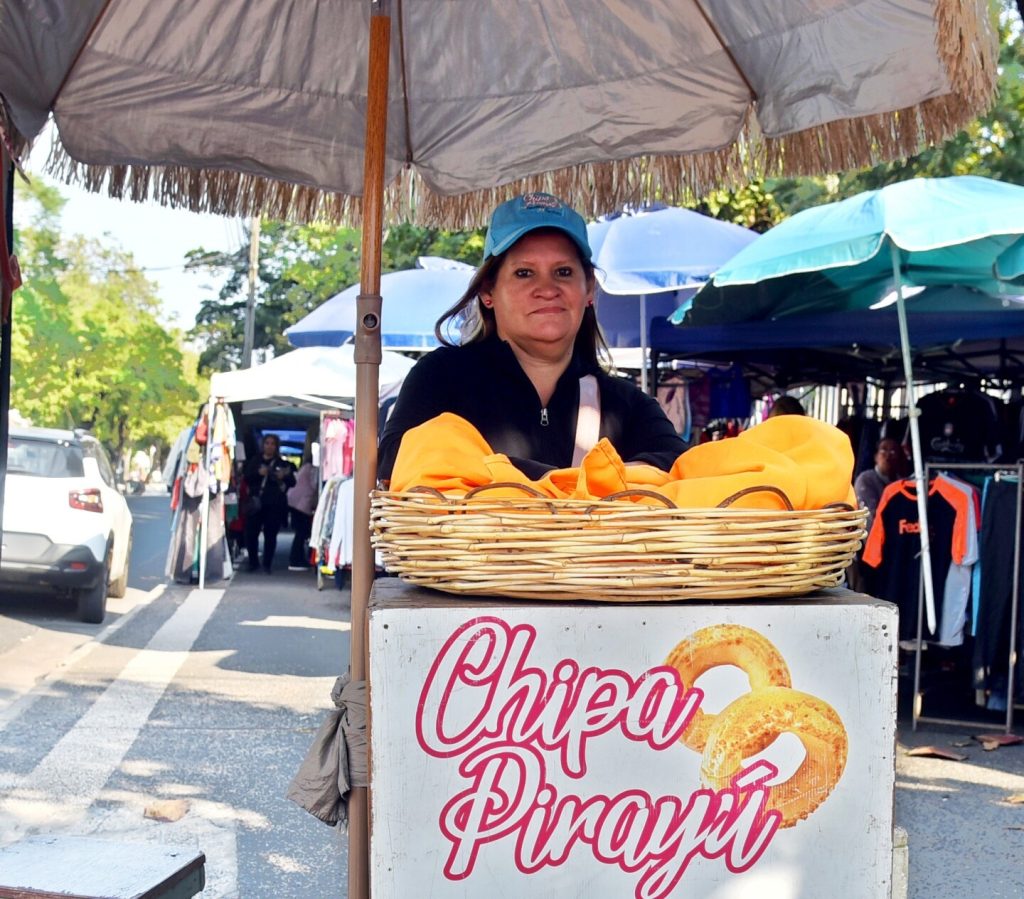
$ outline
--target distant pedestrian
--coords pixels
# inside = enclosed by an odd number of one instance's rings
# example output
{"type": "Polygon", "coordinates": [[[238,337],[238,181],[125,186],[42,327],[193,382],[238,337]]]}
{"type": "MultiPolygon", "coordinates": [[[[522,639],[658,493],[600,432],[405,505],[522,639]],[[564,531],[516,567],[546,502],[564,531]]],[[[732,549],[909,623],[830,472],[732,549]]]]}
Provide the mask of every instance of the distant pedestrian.
{"type": "Polygon", "coordinates": [[[903,476],[906,456],[900,444],[893,438],[883,438],[877,445],[874,459],[875,463],[874,467],[861,472],[854,481],[854,490],[860,506],[867,509],[869,513],[866,528],[870,531],[874,516],[882,494],[887,486],[894,480],[903,476]]]}
{"type": "Polygon", "coordinates": [[[263,535],[262,569],[270,573],[276,549],[278,532],[287,520],[288,508],[286,491],[296,483],[294,465],[280,457],[278,436],[268,433],[262,440],[262,453],[247,461],[244,475],[249,495],[244,513],[246,520],[246,540],[250,572],[260,569],[259,542],[261,531],[263,535]]]}
{"type": "Polygon", "coordinates": [[[311,459],[308,455],[304,455],[302,464],[295,477],[295,485],[287,491],[287,500],[290,508],[294,534],[290,552],[289,570],[296,571],[308,570],[310,566],[307,544],[310,537],[313,514],[316,508],[318,493],[317,475],[311,459]]]}

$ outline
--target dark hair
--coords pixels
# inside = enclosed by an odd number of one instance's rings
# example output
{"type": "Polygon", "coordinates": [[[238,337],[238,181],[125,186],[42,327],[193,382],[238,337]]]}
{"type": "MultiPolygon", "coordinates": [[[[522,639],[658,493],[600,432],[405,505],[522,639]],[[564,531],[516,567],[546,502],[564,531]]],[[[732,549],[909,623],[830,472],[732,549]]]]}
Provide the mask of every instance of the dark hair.
{"type": "Polygon", "coordinates": [[[788,395],[782,395],[776,399],[769,412],[768,417],[791,414],[800,415],[806,415],[805,411],[801,403],[795,397],[788,395]]]}
{"type": "MultiPolygon", "coordinates": [[[[494,310],[483,305],[479,295],[493,290],[501,268],[512,247],[504,253],[488,258],[480,265],[462,297],[440,317],[435,326],[435,335],[441,344],[447,346],[466,345],[487,339],[497,330],[494,310]],[[453,331],[458,333],[458,342],[452,339],[453,331]]],[[[611,357],[608,346],[598,323],[594,306],[587,306],[574,342],[574,353],[584,361],[603,368],[611,357]]],[[[584,258],[573,243],[588,284],[595,284],[595,268],[591,260],[584,258]]],[[[535,229],[529,234],[544,233],[565,234],[557,229],[535,229]]]]}

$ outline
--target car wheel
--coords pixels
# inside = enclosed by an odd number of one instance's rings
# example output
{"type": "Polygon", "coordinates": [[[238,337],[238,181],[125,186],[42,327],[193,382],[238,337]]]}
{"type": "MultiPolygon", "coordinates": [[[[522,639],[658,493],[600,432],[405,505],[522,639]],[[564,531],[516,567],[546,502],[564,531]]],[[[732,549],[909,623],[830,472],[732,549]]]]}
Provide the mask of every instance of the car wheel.
{"type": "Polygon", "coordinates": [[[127,589],[127,583],[129,575],[130,561],[132,546],[132,536],[129,535],[124,565],[120,576],[110,584],[107,591],[107,595],[114,598],[121,598],[125,596],[127,589]]]}
{"type": "Polygon", "coordinates": [[[96,586],[80,590],[77,595],[77,611],[79,620],[86,623],[99,624],[104,620],[106,608],[107,586],[109,567],[109,558],[103,565],[96,586]]]}

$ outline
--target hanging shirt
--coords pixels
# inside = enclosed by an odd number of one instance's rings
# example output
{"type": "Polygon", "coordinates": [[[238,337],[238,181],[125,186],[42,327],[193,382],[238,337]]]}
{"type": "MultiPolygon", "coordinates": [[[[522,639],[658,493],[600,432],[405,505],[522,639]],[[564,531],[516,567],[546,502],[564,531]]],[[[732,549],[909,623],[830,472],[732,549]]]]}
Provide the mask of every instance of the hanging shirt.
{"type": "Polygon", "coordinates": [[[938,462],[983,462],[995,458],[999,441],[998,419],[992,398],[970,391],[940,391],[923,397],[916,403],[920,412],[919,426],[923,454],[926,460],[938,462]]]}
{"type": "MultiPolygon", "coordinates": [[[[917,639],[920,578],[920,525],[914,481],[903,480],[892,483],[883,492],[863,554],[864,563],[878,570],[877,591],[880,598],[896,603],[900,610],[899,640],[917,639]]],[[[936,599],[937,628],[941,627],[942,594],[951,562],[962,564],[968,550],[969,501],[963,493],[938,479],[932,479],[927,500],[932,578],[936,599]]],[[[923,631],[927,637],[927,623],[923,631]]]]}
{"type": "Polygon", "coordinates": [[[938,478],[951,487],[963,493],[967,499],[967,540],[965,552],[961,562],[951,561],[942,593],[942,608],[936,642],[941,645],[950,647],[962,645],[971,597],[973,569],[979,558],[980,503],[977,490],[970,484],[944,474],[938,474],[938,478]]]}

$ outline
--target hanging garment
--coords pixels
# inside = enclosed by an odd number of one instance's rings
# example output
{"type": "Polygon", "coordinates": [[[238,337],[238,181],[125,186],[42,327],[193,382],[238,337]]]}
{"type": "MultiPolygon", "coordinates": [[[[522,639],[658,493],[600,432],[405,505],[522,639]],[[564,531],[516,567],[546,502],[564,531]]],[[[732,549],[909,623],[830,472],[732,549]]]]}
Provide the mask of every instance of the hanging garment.
{"type": "MultiPolygon", "coordinates": [[[[202,507],[202,496],[194,496],[184,493],[174,523],[164,575],[179,584],[189,584],[198,570],[199,552],[198,548],[202,507]]],[[[225,569],[226,560],[223,503],[223,492],[210,497],[209,524],[206,536],[206,575],[208,579],[219,579],[228,575],[225,569]]]]}
{"type": "MultiPolygon", "coordinates": [[[[899,608],[899,640],[911,640],[917,638],[920,582],[920,527],[915,486],[911,479],[891,483],[882,495],[862,557],[864,564],[876,569],[875,588],[879,597],[895,603],[899,608]]],[[[930,535],[932,583],[940,599],[952,561],[962,565],[968,549],[969,501],[965,494],[939,479],[934,479],[929,486],[927,505],[930,535]]],[[[937,630],[941,628],[941,602],[936,602],[937,630]]],[[[925,625],[924,636],[929,636],[925,625]]]]}
{"type": "MultiPolygon", "coordinates": [[[[982,513],[980,578],[978,588],[973,664],[976,689],[995,689],[999,679],[1007,676],[1011,615],[1014,588],[1013,577],[1014,549],[1021,537],[1017,530],[1016,514],[1018,485],[1015,479],[1002,478],[989,480],[984,491],[982,513]]],[[[1021,607],[1024,603],[1024,559],[1022,561],[1018,587],[1018,637],[1021,633],[1021,607]]]]}
{"type": "Polygon", "coordinates": [[[933,393],[922,397],[917,403],[920,414],[919,423],[922,451],[926,461],[939,462],[987,462],[999,457],[999,422],[995,401],[992,397],[973,391],[952,390],[933,393]]]}
{"type": "Polygon", "coordinates": [[[967,497],[967,543],[962,562],[951,561],[942,594],[942,610],[938,620],[938,628],[935,643],[948,647],[963,645],[970,603],[973,569],[979,558],[980,500],[976,488],[962,480],[940,473],[937,477],[954,489],[961,491],[967,497]]]}
{"type": "Polygon", "coordinates": [[[746,419],[750,417],[752,400],[748,381],[739,365],[734,365],[725,370],[713,369],[708,374],[710,387],[709,420],[722,419],[746,419]]]}

